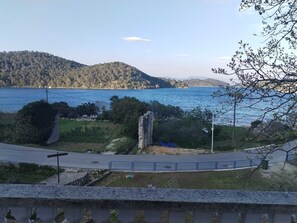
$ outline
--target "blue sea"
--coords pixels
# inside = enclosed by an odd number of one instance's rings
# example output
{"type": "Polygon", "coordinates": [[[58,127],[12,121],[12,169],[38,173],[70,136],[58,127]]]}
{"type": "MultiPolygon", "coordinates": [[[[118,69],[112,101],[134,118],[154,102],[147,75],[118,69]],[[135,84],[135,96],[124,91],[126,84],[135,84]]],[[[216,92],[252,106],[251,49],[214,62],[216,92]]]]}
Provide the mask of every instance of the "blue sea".
{"type": "MultiPolygon", "coordinates": [[[[52,89],[30,88],[0,88],[0,111],[7,112],[15,112],[22,108],[27,103],[43,99],[46,99],[46,90],[48,90],[48,99],[49,103],[58,102],[62,101],[66,102],[71,106],[75,106],[87,102],[95,103],[100,106],[104,105],[108,107],[110,102],[110,98],[115,95],[119,96],[120,98],[125,96],[134,97],[142,101],[148,102],[151,101],[158,101],[164,104],[178,106],[185,110],[189,110],[198,107],[211,110],[212,112],[216,113],[216,122],[222,124],[230,125],[233,120],[233,103],[226,103],[223,98],[214,98],[212,94],[220,88],[216,87],[194,87],[192,88],[169,88],[155,89],[133,90],[107,90],[69,89],[52,89]]],[[[250,122],[255,121],[260,113],[265,107],[265,105],[257,109],[251,109],[247,103],[237,105],[236,110],[236,125],[246,126],[250,125],[250,122]]]]}

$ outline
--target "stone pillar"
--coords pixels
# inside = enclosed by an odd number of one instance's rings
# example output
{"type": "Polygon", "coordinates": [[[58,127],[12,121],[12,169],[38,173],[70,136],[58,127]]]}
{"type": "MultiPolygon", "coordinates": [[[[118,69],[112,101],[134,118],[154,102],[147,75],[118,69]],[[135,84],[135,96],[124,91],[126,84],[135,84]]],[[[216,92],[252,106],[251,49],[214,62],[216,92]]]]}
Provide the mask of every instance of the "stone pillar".
{"type": "Polygon", "coordinates": [[[221,223],[222,218],[222,214],[224,213],[217,211],[215,212],[213,212],[212,215],[212,222],[217,223],[221,223]]]}
{"type": "Polygon", "coordinates": [[[246,214],[245,223],[263,223],[262,220],[262,214],[256,214],[248,213],[246,214]]]}
{"type": "Polygon", "coordinates": [[[59,141],[59,118],[58,114],[57,114],[54,121],[54,126],[51,134],[49,138],[46,143],[47,144],[51,144],[56,142],[59,141]]]}
{"type": "Polygon", "coordinates": [[[109,221],[109,219],[110,211],[107,209],[92,209],[92,219],[97,223],[105,223],[109,221]]]}
{"type": "Polygon", "coordinates": [[[69,222],[74,223],[80,223],[81,220],[83,216],[83,209],[81,208],[65,208],[64,211],[65,217],[69,222]]]}
{"type": "Polygon", "coordinates": [[[186,211],[169,211],[169,223],[185,223],[186,221],[186,211]]]}
{"type": "Polygon", "coordinates": [[[246,214],[244,211],[243,213],[239,213],[238,216],[239,219],[238,223],[245,223],[246,218],[246,214]]]}
{"type": "Polygon", "coordinates": [[[152,144],[153,126],[154,117],[153,116],[153,112],[149,111],[139,118],[138,129],[139,140],[138,145],[139,148],[142,149],[146,148],[147,146],[152,144]]]}
{"type": "Polygon", "coordinates": [[[297,223],[297,215],[296,214],[292,214],[291,217],[291,222],[289,223],[297,223]]]}
{"type": "Polygon", "coordinates": [[[238,213],[224,213],[222,214],[221,223],[241,223],[240,220],[240,215],[239,217],[238,213]]]}
{"type": "Polygon", "coordinates": [[[50,208],[43,207],[39,208],[36,208],[37,219],[38,218],[43,221],[41,222],[47,223],[51,223],[55,222],[55,218],[57,217],[57,209],[55,208],[50,208]]]}
{"type": "Polygon", "coordinates": [[[136,210],[132,209],[120,209],[119,211],[118,220],[122,223],[134,223],[135,221],[136,210]]]}
{"type": "Polygon", "coordinates": [[[32,214],[32,208],[20,207],[12,207],[14,208],[9,208],[11,212],[11,215],[15,218],[18,223],[28,223],[32,214]]]}
{"type": "Polygon", "coordinates": [[[161,217],[162,211],[154,210],[146,210],[144,214],[144,218],[145,222],[154,223],[160,223],[161,221],[161,217]]]}
{"type": "Polygon", "coordinates": [[[6,216],[7,212],[7,209],[5,208],[0,208],[0,222],[4,222],[6,220],[4,220],[6,216]]]}
{"type": "Polygon", "coordinates": [[[193,223],[205,223],[212,222],[212,219],[211,212],[206,212],[194,211],[193,214],[193,223]]]}
{"type": "Polygon", "coordinates": [[[274,215],[274,219],[273,223],[291,223],[291,214],[276,214],[274,215]]]}

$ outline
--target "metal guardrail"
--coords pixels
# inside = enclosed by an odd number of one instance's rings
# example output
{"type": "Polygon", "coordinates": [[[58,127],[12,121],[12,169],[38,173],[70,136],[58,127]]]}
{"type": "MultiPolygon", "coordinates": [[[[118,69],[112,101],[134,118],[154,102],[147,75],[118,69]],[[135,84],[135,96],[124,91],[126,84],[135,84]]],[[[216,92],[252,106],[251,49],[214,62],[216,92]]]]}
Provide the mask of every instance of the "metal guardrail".
{"type": "Polygon", "coordinates": [[[262,161],[261,159],[246,159],[248,160],[225,161],[198,162],[142,162],[120,161],[109,161],[109,170],[114,170],[142,172],[172,172],[195,171],[219,170],[227,170],[236,169],[249,168],[256,167],[260,165],[262,161]]]}

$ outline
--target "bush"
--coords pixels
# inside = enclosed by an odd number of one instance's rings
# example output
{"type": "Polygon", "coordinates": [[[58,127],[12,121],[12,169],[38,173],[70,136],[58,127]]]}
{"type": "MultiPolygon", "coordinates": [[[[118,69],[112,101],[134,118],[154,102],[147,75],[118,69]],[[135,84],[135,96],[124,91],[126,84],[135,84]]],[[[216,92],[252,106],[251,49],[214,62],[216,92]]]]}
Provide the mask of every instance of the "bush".
{"type": "Polygon", "coordinates": [[[15,131],[15,141],[22,143],[45,143],[51,135],[54,125],[55,117],[57,113],[51,106],[51,105],[46,102],[42,101],[36,101],[38,102],[33,102],[26,105],[20,110],[18,112],[16,116],[15,131]]]}
{"type": "Polygon", "coordinates": [[[14,138],[14,131],[15,113],[8,113],[0,112],[0,141],[5,142],[13,142],[14,138]]]}
{"type": "Polygon", "coordinates": [[[187,115],[182,118],[178,120],[158,121],[154,123],[153,140],[156,142],[164,141],[165,142],[171,142],[176,144],[181,147],[190,148],[195,148],[206,145],[210,140],[210,132],[208,133],[203,132],[202,129],[206,127],[209,129],[210,124],[203,120],[199,116],[199,118],[192,115],[187,115]]]}

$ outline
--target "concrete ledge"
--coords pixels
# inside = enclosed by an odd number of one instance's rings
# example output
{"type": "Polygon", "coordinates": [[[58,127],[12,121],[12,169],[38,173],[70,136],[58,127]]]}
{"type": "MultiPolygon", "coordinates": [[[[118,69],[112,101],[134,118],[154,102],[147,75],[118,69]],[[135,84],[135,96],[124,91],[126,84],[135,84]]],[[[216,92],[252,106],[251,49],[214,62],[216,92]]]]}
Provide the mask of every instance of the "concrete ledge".
{"type": "Polygon", "coordinates": [[[4,184],[0,186],[0,207],[45,207],[49,206],[62,207],[94,207],[106,209],[110,208],[114,209],[124,207],[128,209],[146,210],[150,209],[185,210],[202,210],[206,211],[219,210],[234,212],[271,213],[295,213],[297,208],[297,192],[290,193],[282,192],[260,192],[229,190],[193,190],[173,189],[121,188],[97,187],[58,186],[36,185],[10,185],[4,184]]]}

